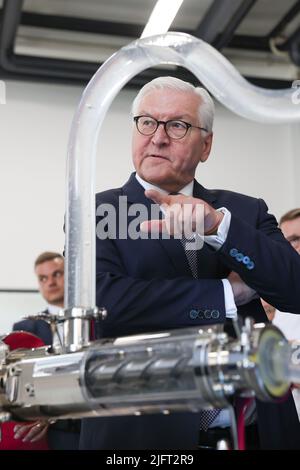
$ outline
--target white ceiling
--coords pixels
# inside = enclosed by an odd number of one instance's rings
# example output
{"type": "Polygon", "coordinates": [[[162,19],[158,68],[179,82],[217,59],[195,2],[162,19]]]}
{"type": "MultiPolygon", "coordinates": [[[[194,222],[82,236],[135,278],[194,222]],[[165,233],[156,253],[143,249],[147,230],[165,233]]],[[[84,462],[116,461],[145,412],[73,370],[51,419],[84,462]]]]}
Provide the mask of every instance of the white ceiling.
{"type": "MultiPolygon", "coordinates": [[[[70,16],[89,19],[94,19],[145,25],[157,0],[41,0],[25,0],[23,8],[24,11],[55,15],[70,16]]],[[[264,35],[275,26],[278,21],[294,4],[296,0],[259,0],[251,9],[236,31],[241,34],[258,35],[264,35]]],[[[213,2],[212,0],[185,0],[182,5],[172,26],[176,30],[186,29],[195,29],[213,2]]],[[[300,23],[300,17],[298,17],[298,27],[300,23]]]]}
{"type": "MultiPolygon", "coordinates": [[[[87,19],[111,22],[120,24],[120,32],[116,34],[107,34],[70,31],[66,30],[24,25],[19,26],[16,38],[14,52],[21,55],[101,63],[117,50],[137,38],[120,34],[123,23],[144,26],[157,0],[24,0],[22,12],[87,19]]],[[[299,77],[299,68],[292,62],[288,53],[283,53],[276,50],[264,51],[241,49],[234,49],[230,47],[222,50],[223,54],[237,66],[242,73],[258,77],[264,77],[293,80],[299,77]]],[[[257,0],[235,31],[235,34],[260,38],[266,36],[278,23],[296,2],[296,0],[277,1],[273,0],[257,0]]],[[[178,31],[187,30],[194,31],[200,23],[213,3],[213,0],[184,0],[171,28],[178,31]]],[[[288,36],[300,26],[300,12],[281,34],[288,36]]],[[[4,1],[0,0],[0,8],[4,1]]]]}

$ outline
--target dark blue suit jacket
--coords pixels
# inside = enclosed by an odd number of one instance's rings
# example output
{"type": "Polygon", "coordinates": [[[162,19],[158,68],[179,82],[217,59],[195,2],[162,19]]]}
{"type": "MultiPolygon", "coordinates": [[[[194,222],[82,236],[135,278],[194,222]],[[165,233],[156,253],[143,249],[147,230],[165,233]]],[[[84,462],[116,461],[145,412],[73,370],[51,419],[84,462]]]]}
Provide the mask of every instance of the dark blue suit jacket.
{"type": "MultiPolygon", "coordinates": [[[[179,240],[106,239],[101,241],[97,236],[96,251],[97,306],[106,306],[108,313],[107,319],[102,322],[100,335],[104,337],[115,337],[121,335],[225,322],[225,312],[223,286],[221,280],[233,270],[262,297],[280,310],[300,313],[300,291],[299,287],[300,258],[283,236],[274,217],[267,212],[267,207],[263,200],[224,190],[207,190],[195,181],[194,196],[203,199],[216,208],[224,206],[231,212],[231,222],[227,240],[218,252],[206,245],[198,253],[198,280],[193,279],[184,251],[179,240]]],[[[196,446],[199,417],[195,414],[183,413],[169,416],[117,417],[85,420],[81,438],[81,447],[88,449],[172,449],[192,448],[196,446]]],[[[293,401],[290,397],[285,403],[278,405],[257,402],[259,432],[263,448],[300,448],[300,428],[293,401]]],[[[133,174],[123,187],[97,194],[96,205],[110,203],[118,212],[119,196],[127,196],[128,207],[134,208],[133,203],[142,203],[150,210],[151,203],[144,195],[144,190],[133,174]]],[[[268,321],[258,298],[237,310],[241,316],[251,316],[257,321],[268,321]]]]}
{"type": "MultiPolygon", "coordinates": [[[[279,229],[275,218],[267,213],[267,207],[264,201],[228,191],[220,190],[207,190],[195,181],[194,196],[203,199],[216,208],[224,206],[230,210],[232,215],[230,228],[226,241],[220,250],[216,251],[205,244],[203,249],[198,251],[198,276],[201,280],[196,282],[192,277],[185,253],[179,240],[151,240],[133,239],[100,240],[97,236],[96,247],[96,255],[97,305],[104,305],[108,310],[109,314],[103,325],[103,334],[108,337],[137,332],[177,328],[219,322],[224,323],[225,313],[222,279],[235,270],[247,284],[255,289],[262,297],[280,310],[300,313],[300,291],[297,287],[300,270],[300,257],[285,239],[279,229]],[[249,257],[254,264],[253,269],[248,269],[246,264],[231,255],[232,248],[249,257]],[[194,309],[217,311],[217,315],[193,318],[190,312],[194,309]]],[[[127,196],[129,208],[135,203],[142,203],[150,210],[151,202],[144,195],[144,190],[133,174],[128,182],[121,188],[104,192],[97,195],[97,206],[107,203],[118,209],[118,196],[127,196]]],[[[257,321],[266,321],[266,316],[258,299],[238,310],[241,315],[249,314],[257,321]]],[[[135,218],[129,217],[129,223],[135,218]]]]}
{"type": "MultiPolygon", "coordinates": [[[[46,321],[39,319],[26,319],[18,322],[13,325],[13,331],[18,331],[23,330],[31,333],[42,339],[45,345],[52,345],[52,334],[50,326],[46,321]]],[[[48,313],[48,310],[46,310],[41,313],[48,313]]]]}

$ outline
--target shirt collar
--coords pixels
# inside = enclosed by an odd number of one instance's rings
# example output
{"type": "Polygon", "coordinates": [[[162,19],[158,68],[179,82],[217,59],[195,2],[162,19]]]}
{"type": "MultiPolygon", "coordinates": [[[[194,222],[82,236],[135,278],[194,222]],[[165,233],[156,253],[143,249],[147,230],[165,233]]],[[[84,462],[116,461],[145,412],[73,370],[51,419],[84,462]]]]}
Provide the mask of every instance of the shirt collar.
{"type": "MultiPolygon", "coordinates": [[[[136,173],[136,178],[141,185],[145,190],[153,189],[158,191],[164,194],[169,194],[169,192],[144,180],[136,173]]],[[[179,192],[179,193],[184,195],[187,196],[193,196],[194,183],[194,179],[192,181],[182,188],[179,192]]]]}
{"type": "Polygon", "coordinates": [[[53,315],[57,315],[61,309],[61,307],[54,305],[49,304],[47,305],[47,309],[49,313],[49,314],[53,315]]]}

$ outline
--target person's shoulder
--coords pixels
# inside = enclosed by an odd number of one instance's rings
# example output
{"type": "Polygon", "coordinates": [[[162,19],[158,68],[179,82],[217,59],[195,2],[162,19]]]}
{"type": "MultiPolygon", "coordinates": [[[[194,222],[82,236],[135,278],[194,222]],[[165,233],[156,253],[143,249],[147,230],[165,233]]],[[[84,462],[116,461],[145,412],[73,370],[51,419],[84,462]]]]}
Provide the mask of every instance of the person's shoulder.
{"type": "Polygon", "coordinates": [[[16,331],[21,331],[19,330],[27,331],[32,329],[33,325],[33,320],[25,318],[13,324],[13,330],[16,331]]]}
{"type": "Polygon", "coordinates": [[[103,191],[96,194],[96,206],[100,203],[113,203],[117,200],[119,196],[123,195],[123,191],[122,187],[118,187],[120,188],[114,188],[103,191]]]}
{"type": "Polygon", "coordinates": [[[229,190],[223,189],[209,189],[208,192],[218,201],[224,203],[224,205],[227,203],[233,203],[246,204],[253,205],[253,204],[257,205],[260,200],[261,202],[261,199],[256,197],[251,196],[241,193],[229,190]]]}
{"type": "Polygon", "coordinates": [[[125,197],[130,193],[135,192],[140,188],[142,188],[138,182],[135,176],[135,171],[129,177],[129,179],[120,187],[110,189],[100,192],[96,193],[96,208],[100,204],[109,203],[113,204],[120,203],[120,195],[125,197]]]}
{"type": "Polygon", "coordinates": [[[44,310],[34,313],[31,315],[26,316],[20,320],[13,324],[14,329],[16,327],[20,328],[23,327],[28,327],[32,326],[38,321],[44,321],[39,317],[42,315],[50,314],[47,308],[44,309],[44,310]]]}
{"type": "Polygon", "coordinates": [[[13,329],[19,329],[19,327],[27,320],[20,320],[16,322],[13,324],[13,329]]]}

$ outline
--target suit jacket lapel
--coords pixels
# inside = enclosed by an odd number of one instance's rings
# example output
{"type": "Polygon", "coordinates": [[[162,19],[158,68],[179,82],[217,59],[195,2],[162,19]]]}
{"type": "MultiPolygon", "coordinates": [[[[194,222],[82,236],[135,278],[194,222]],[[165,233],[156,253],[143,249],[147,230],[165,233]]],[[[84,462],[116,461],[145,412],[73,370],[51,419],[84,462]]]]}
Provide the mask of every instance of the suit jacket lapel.
{"type": "Polygon", "coordinates": [[[217,199],[213,191],[208,190],[201,185],[195,180],[194,181],[194,186],[193,195],[194,197],[202,199],[214,207],[216,203],[217,205],[217,199]]]}

